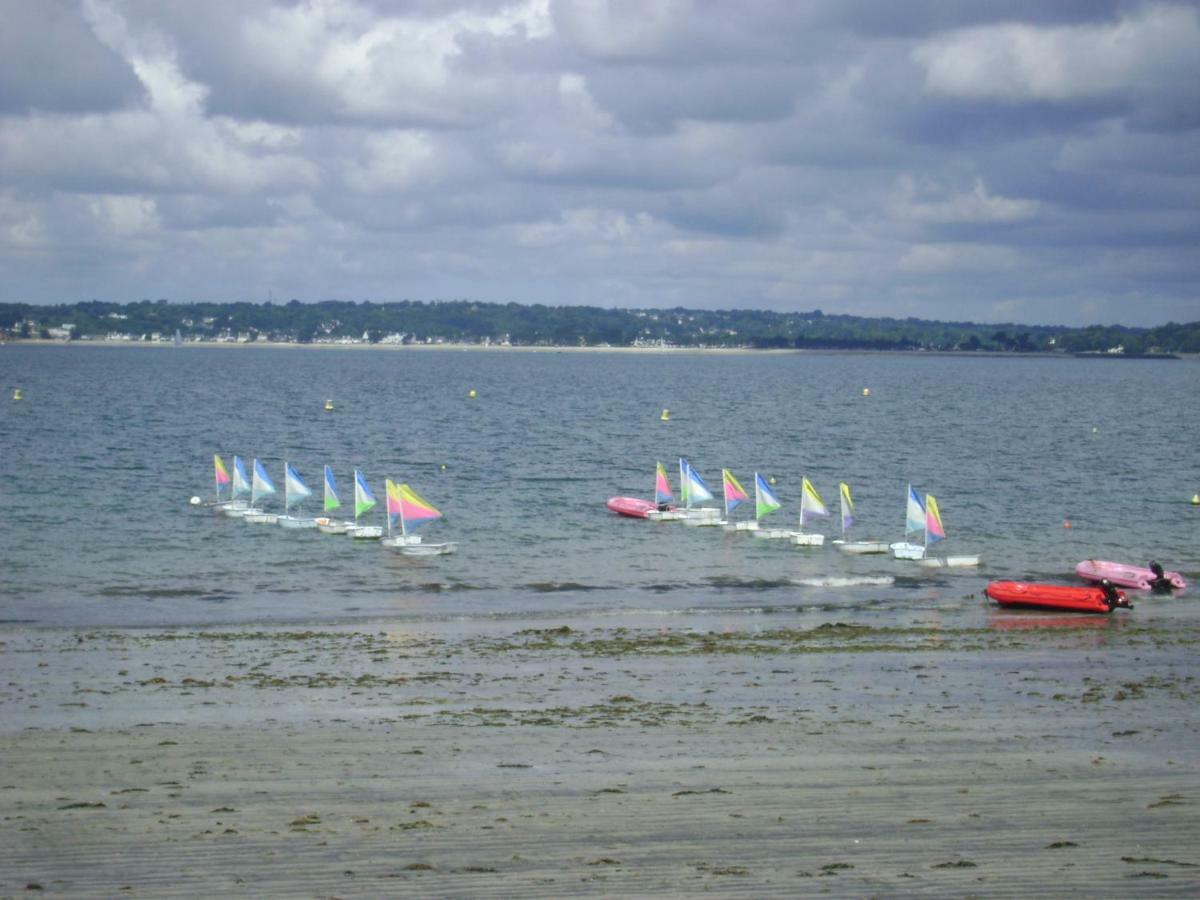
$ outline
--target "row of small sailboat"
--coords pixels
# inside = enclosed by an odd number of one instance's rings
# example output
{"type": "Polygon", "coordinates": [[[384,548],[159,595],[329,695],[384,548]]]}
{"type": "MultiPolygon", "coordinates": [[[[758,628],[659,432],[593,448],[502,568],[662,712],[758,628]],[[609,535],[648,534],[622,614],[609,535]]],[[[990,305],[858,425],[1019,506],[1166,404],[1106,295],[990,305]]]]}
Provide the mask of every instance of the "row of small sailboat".
{"type": "MultiPolygon", "coordinates": [[[[680,497],[677,503],[662,461],[657,463],[653,502],[632,497],[612,497],[606,505],[619,515],[661,521],[679,521],[691,527],[720,527],[728,531],[745,531],[757,538],[786,540],[797,546],[815,547],[824,545],[825,534],[806,529],[814,520],[830,517],[831,512],[810,480],[805,475],[801,483],[798,529],[771,527],[764,520],[783,506],[774,490],[761,473],[754,473],[754,518],[736,516],[734,511],[750,500],[749,494],[731,470],[722,469],[723,508],[700,505],[716,498],[705,481],[687,459],[679,458],[680,497]]],[[[849,485],[841,481],[839,488],[841,519],[841,537],[830,542],[840,550],[854,555],[891,553],[897,559],[917,560],[926,567],[955,567],[978,566],[981,561],[978,555],[938,556],[929,554],[930,546],[947,537],[937,502],[931,493],[922,496],[909,484],[907,492],[905,540],[891,543],[880,540],[851,540],[848,532],[855,523],[854,504],[849,485]]]]}
{"type": "Polygon", "coordinates": [[[362,471],[354,471],[354,519],[338,518],[342,504],[333,470],[329,465],[324,465],[323,516],[303,514],[302,505],[314,493],[291,462],[284,461],[284,511],[282,515],[268,510],[262,501],[277,495],[277,489],[261,459],[253,459],[249,476],[241,456],[233,455],[231,473],[219,454],[214,454],[214,481],[216,498],[212,505],[225,515],[255,524],[277,525],[290,529],[315,529],[324,534],[347,535],[356,540],[374,540],[408,555],[445,555],[457,551],[457,542],[434,543],[425,541],[414,530],[441,517],[442,513],[407,484],[385,479],[386,525],[370,524],[365,518],[378,504],[362,471]]]}

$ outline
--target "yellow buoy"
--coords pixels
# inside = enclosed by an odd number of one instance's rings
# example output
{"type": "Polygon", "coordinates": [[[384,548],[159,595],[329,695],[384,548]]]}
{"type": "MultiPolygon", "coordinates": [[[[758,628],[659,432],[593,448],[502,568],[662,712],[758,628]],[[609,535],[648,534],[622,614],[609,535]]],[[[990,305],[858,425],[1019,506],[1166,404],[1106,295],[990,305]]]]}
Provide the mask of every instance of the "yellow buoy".
{"type": "Polygon", "coordinates": [[[324,404],[324,411],[334,411],[335,407],[334,403],[331,399],[327,399],[324,404]]]}
{"type": "Polygon", "coordinates": [[[866,397],[870,395],[870,391],[869,388],[865,387],[862,390],[862,394],[865,398],[866,397]]]}
{"type": "Polygon", "coordinates": [[[1099,431],[1098,427],[1093,427],[1091,431],[1092,431],[1092,434],[1097,434],[1100,432],[1099,431]]]}
{"type": "Polygon", "coordinates": [[[769,482],[772,486],[776,484],[776,480],[774,476],[769,477],[769,482]]]}
{"type": "Polygon", "coordinates": [[[447,468],[447,465],[443,462],[440,466],[440,470],[444,472],[447,468]]]}
{"type": "Polygon", "coordinates": [[[469,390],[468,395],[469,398],[473,399],[477,397],[477,392],[473,388],[469,390]]]}
{"type": "Polygon", "coordinates": [[[1191,505],[1200,505],[1200,494],[1194,494],[1191,500],[1191,505]]]}
{"type": "Polygon", "coordinates": [[[12,397],[13,401],[21,401],[23,398],[21,390],[19,389],[14,389],[12,397]]]}
{"type": "Polygon", "coordinates": [[[660,416],[660,421],[669,421],[670,417],[670,413],[669,409],[664,408],[660,416]]]}

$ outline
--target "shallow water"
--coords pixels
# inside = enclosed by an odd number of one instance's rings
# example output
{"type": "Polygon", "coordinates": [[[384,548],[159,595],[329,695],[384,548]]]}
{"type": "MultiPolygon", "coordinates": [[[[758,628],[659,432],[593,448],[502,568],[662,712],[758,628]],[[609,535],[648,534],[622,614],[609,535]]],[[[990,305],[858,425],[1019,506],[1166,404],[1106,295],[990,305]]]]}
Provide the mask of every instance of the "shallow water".
{"type": "MultiPolygon", "coordinates": [[[[12,623],[137,626],[392,620],[448,628],[581,620],[606,625],[737,627],[840,620],[971,625],[1024,621],[990,609],[981,589],[994,576],[1073,581],[1073,564],[1092,555],[1143,564],[1154,557],[1194,582],[1200,573],[1199,510],[1187,501],[1200,487],[1200,365],[1180,362],[849,354],[651,354],[435,350],[357,351],[204,347],[150,348],[4,346],[0,350],[0,439],[4,460],[0,618],[12,623]],[[677,487],[677,457],[687,456],[719,497],[722,466],[750,488],[756,470],[773,477],[784,506],[773,518],[795,524],[801,476],[811,479],[836,515],[815,527],[836,538],[837,482],[848,481],[855,495],[858,538],[900,539],[907,483],[938,497],[947,532],[946,553],[982,553],[982,571],[931,572],[887,558],[848,558],[829,548],[807,550],[738,534],[616,518],[603,505],[610,494],[651,495],[655,460],[664,461],[677,487]],[[345,502],[359,467],[381,499],[385,477],[408,482],[446,515],[425,529],[429,540],[458,540],[458,555],[428,559],[402,557],[377,545],[229,520],[187,503],[190,496],[212,497],[212,453],[263,458],[282,494],[283,459],[293,463],[318,495],[323,464],[334,466],[345,502]]],[[[1192,617],[1195,605],[1187,598],[1137,600],[1136,617],[1192,617]]]]}

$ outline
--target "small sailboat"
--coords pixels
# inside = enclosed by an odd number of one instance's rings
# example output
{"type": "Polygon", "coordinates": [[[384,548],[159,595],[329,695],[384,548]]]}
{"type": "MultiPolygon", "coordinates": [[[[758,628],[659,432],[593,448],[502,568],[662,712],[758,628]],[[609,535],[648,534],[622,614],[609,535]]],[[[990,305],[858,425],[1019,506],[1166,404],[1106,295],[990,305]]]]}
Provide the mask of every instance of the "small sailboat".
{"type": "Polygon", "coordinates": [[[926,551],[919,562],[920,566],[931,568],[941,568],[972,567],[980,565],[982,559],[977,555],[928,556],[928,545],[945,539],[946,535],[937,502],[933,495],[927,494],[925,499],[926,517],[926,551]]]}
{"type": "Polygon", "coordinates": [[[316,528],[317,524],[315,518],[291,515],[291,508],[293,503],[300,504],[305,499],[311,495],[312,491],[303,480],[295,468],[289,463],[285,461],[285,515],[278,518],[278,524],[285,528],[296,529],[316,528]]]}
{"type": "Polygon", "coordinates": [[[686,459],[680,458],[681,483],[680,492],[685,505],[683,522],[689,526],[719,525],[719,508],[694,506],[692,504],[714,499],[713,494],[701,476],[686,459]]]}
{"type": "Polygon", "coordinates": [[[910,535],[924,532],[926,528],[926,517],[924,504],[920,496],[910,483],[907,488],[905,533],[903,541],[891,543],[890,549],[894,558],[915,560],[925,557],[925,543],[918,544],[910,540],[910,535]]]}
{"type": "Polygon", "coordinates": [[[725,529],[729,531],[752,531],[758,528],[757,518],[734,521],[732,517],[733,511],[744,502],[749,500],[749,496],[731,471],[727,468],[722,470],[723,490],[725,505],[725,519],[722,523],[725,529]]]}
{"type": "Polygon", "coordinates": [[[223,514],[232,517],[244,517],[249,510],[250,506],[247,499],[251,493],[252,487],[246,472],[243,461],[240,456],[234,455],[233,460],[233,469],[230,499],[219,507],[223,514]]]}
{"type": "Polygon", "coordinates": [[[276,524],[279,515],[267,513],[257,505],[259,499],[276,494],[276,489],[260,459],[254,459],[252,467],[253,473],[251,483],[251,492],[250,507],[243,517],[246,521],[256,524],[276,524]]]}
{"type": "Polygon", "coordinates": [[[382,537],[383,531],[382,526],[360,525],[359,521],[361,517],[376,506],[377,502],[366,481],[361,471],[355,469],[355,510],[354,525],[346,532],[354,539],[376,539],[382,537]]]}
{"type": "Polygon", "coordinates": [[[442,513],[421,497],[407,484],[395,484],[389,478],[386,482],[388,525],[388,536],[382,539],[383,545],[397,548],[406,555],[432,556],[437,555],[447,555],[456,551],[458,544],[453,542],[437,543],[425,543],[420,536],[411,532],[421,525],[442,517],[442,513]],[[400,528],[400,535],[393,534],[393,524],[398,521],[400,528]]]}
{"type": "Polygon", "coordinates": [[[849,485],[842,481],[839,486],[842,537],[832,542],[835,547],[845,553],[856,555],[888,553],[888,542],[867,540],[863,541],[851,541],[846,539],[847,531],[855,523],[854,508],[849,485]]]}
{"type": "Polygon", "coordinates": [[[647,513],[646,518],[657,521],[678,521],[685,518],[685,514],[676,509],[674,496],[671,490],[665,467],[659,460],[656,467],[655,488],[655,509],[647,513]]]}
{"type": "Polygon", "coordinates": [[[324,483],[323,508],[325,515],[316,519],[315,522],[319,531],[326,534],[345,534],[353,527],[353,523],[345,521],[337,521],[332,518],[332,514],[338,510],[341,506],[333,471],[329,465],[324,465],[324,483]]]}
{"type": "Polygon", "coordinates": [[[764,518],[782,507],[781,503],[771,487],[761,474],[755,472],[755,483],[756,521],[759,527],[753,531],[754,537],[766,539],[790,539],[795,533],[789,529],[775,528],[763,528],[762,523],[764,518]]]}
{"type": "Polygon", "coordinates": [[[813,519],[830,516],[830,512],[815,488],[807,477],[803,477],[802,482],[799,529],[792,537],[793,544],[800,546],[822,546],[826,537],[822,534],[804,531],[805,525],[813,519]]]}

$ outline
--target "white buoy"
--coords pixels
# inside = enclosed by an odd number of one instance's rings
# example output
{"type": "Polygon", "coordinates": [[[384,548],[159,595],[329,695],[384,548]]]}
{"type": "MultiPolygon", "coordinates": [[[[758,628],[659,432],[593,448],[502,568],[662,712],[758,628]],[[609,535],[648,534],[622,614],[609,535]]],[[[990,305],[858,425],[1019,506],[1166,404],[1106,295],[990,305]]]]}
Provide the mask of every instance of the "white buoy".
{"type": "Polygon", "coordinates": [[[192,496],[189,501],[190,505],[197,506],[201,505],[202,501],[199,496],[192,496]]]}

